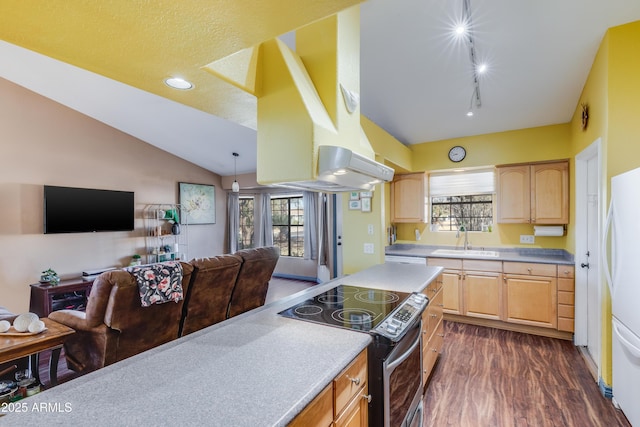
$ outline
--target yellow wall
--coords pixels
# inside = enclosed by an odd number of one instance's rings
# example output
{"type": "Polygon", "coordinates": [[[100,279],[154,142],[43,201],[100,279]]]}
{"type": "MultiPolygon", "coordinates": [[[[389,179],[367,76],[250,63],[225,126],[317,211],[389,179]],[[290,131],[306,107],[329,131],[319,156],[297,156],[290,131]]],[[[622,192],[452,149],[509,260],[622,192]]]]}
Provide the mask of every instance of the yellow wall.
{"type": "MultiPolygon", "coordinates": [[[[569,158],[571,154],[571,128],[569,124],[556,125],[503,132],[424,143],[411,146],[413,171],[434,171],[447,169],[475,167],[569,158]],[[462,162],[454,164],[448,158],[448,152],[454,145],[462,145],[467,150],[467,156],[462,162]]],[[[533,234],[533,226],[526,224],[494,224],[491,232],[469,232],[469,239],[473,247],[519,246],[528,247],[557,248],[564,249],[567,245],[567,237],[536,237],[534,245],[520,245],[520,234],[533,234]]],[[[398,240],[402,242],[435,245],[460,245],[463,240],[463,236],[457,237],[455,232],[431,232],[427,224],[398,224],[398,240]],[[420,231],[420,241],[415,240],[415,229],[420,231]]]]}

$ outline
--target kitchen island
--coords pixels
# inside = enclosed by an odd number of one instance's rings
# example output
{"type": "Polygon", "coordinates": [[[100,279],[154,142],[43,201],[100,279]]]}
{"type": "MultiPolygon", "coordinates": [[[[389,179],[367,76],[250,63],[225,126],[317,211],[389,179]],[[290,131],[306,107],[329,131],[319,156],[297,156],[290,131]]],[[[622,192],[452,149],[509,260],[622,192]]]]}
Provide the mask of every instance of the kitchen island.
{"type": "Polygon", "coordinates": [[[314,287],[78,378],[4,408],[5,416],[0,419],[2,426],[46,425],[139,426],[153,425],[266,426],[285,426],[334,379],[370,342],[369,334],[281,317],[278,312],[340,284],[406,292],[421,291],[440,274],[442,268],[423,265],[383,264],[314,287]]]}

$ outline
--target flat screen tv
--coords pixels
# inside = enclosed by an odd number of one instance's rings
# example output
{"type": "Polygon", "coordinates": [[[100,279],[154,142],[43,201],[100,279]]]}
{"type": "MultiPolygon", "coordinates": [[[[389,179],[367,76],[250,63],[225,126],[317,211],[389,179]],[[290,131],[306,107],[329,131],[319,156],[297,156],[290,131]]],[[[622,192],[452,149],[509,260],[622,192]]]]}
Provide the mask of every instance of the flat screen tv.
{"type": "Polygon", "coordinates": [[[134,229],[134,192],[51,186],[44,185],[44,234],[119,231],[129,231],[134,229]]]}

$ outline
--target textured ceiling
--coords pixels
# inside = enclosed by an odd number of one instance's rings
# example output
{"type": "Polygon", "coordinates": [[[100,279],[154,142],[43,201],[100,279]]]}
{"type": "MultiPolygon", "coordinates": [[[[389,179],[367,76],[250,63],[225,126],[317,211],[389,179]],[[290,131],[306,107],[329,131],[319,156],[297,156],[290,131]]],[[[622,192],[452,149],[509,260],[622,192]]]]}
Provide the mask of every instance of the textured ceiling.
{"type": "MultiPolygon", "coordinates": [[[[32,0],[7,0],[0,2],[0,60],[0,76],[14,82],[222,175],[233,174],[232,151],[239,151],[238,173],[255,171],[256,98],[208,73],[203,67],[230,54],[279,35],[292,46],[291,30],[360,2],[356,0],[327,0],[310,2],[227,0],[155,1],[107,0],[63,0],[43,2],[32,0]],[[164,86],[163,79],[174,74],[195,82],[193,91],[176,91],[164,86]]],[[[451,25],[462,13],[462,0],[370,0],[361,4],[361,112],[404,143],[411,144],[441,139],[567,122],[571,117],[600,42],[608,27],[640,19],[640,2],[629,0],[540,0],[533,2],[506,0],[471,0],[477,53],[489,63],[489,73],[480,80],[482,106],[471,120],[465,116],[473,91],[468,48],[451,40],[451,25]]]]}

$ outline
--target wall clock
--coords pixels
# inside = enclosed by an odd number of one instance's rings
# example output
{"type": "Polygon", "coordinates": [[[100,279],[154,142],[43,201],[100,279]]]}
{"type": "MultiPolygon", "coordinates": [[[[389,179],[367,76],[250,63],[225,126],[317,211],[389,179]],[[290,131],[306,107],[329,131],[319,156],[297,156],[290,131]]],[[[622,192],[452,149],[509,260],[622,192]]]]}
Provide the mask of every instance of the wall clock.
{"type": "Polygon", "coordinates": [[[461,146],[453,146],[449,151],[448,155],[449,159],[453,162],[459,162],[463,160],[466,156],[466,150],[461,146]]]}

